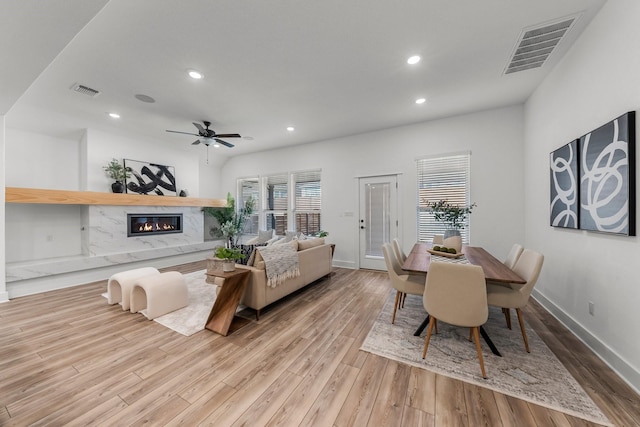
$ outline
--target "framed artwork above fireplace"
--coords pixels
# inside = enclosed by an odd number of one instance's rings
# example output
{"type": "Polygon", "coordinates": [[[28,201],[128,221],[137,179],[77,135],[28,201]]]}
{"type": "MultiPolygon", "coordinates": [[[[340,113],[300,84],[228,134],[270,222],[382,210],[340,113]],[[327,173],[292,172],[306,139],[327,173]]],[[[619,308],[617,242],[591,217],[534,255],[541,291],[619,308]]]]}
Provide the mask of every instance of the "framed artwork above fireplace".
{"type": "Polygon", "coordinates": [[[124,159],[124,165],[131,173],[131,178],[126,180],[126,192],[135,194],[169,196],[178,196],[175,177],[175,167],[146,162],[128,159],[124,159]]]}

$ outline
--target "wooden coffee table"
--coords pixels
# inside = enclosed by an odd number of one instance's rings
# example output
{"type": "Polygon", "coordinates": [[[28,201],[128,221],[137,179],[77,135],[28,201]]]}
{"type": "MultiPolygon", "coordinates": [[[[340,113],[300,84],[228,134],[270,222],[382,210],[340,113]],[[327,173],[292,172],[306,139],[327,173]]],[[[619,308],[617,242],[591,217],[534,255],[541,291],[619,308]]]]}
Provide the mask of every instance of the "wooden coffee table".
{"type": "Polygon", "coordinates": [[[245,269],[241,269],[237,268],[234,272],[226,272],[211,270],[206,271],[207,283],[214,284],[216,277],[224,279],[222,286],[219,287],[216,299],[207,320],[205,328],[220,334],[226,336],[236,331],[250,322],[251,320],[237,316],[236,312],[248,282],[250,271],[245,269]]]}

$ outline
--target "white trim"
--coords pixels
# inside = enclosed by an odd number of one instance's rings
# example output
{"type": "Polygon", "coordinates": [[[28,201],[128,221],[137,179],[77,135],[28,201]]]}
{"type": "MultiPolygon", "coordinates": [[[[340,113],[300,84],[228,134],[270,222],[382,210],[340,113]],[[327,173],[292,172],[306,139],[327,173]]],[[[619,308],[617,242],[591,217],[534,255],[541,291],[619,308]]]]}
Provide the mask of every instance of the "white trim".
{"type": "Polygon", "coordinates": [[[591,350],[599,358],[616,373],[624,381],[638,393],[640,393],[640,372],[619,356],[614,350],[607,346],[591,333],[576,321],[568,314],[538,291],[533,289],[531,296],[591,350]]]}

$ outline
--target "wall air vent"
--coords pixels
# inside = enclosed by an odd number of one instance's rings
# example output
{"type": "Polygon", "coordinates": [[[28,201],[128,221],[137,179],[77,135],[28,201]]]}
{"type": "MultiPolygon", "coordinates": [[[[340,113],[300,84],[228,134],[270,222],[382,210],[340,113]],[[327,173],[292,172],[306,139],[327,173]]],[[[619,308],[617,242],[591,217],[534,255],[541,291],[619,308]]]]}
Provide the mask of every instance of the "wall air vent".
{"type": "Polygon", "coordinates": [[[545,62],[562,39],[568,32],[577,18],[573,17],[555,23],[523,30],[513,52],[508,65],[503,74],[508,74],[531,69],[542,67],[545,62]]]}
{"type": "Polygon", "coordinates": [[[87,95],[93,97],[97,97],[100,93],[100,91],[94,89],[84,85],[80,84],[74,84],[71,89],[76,92],[87,95]]]}

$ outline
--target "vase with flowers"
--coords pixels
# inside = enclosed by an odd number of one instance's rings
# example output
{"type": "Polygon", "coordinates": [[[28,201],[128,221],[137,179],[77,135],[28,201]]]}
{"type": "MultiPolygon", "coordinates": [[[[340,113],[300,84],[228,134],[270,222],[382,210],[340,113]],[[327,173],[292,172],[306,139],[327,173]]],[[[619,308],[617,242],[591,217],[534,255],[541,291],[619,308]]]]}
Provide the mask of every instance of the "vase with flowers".
{"type": "Polygon", "coordinates": [[[435,220],[444,224],[445,228],[444,237],[445,239],[452,236],[460,236],[460,229],[464,229],[466,219],[472,212],[473,208],[477,206],[475,202],[467,206],[455,205],[446,200],[440,200],[433,202],[426,201],[427,206],[433,214],[435,220]]]}

